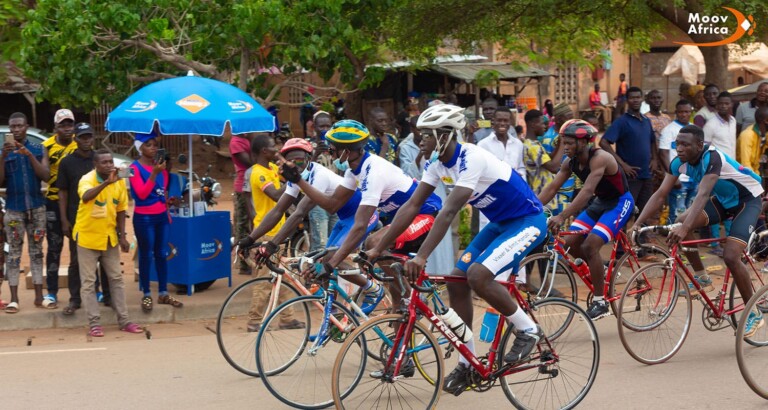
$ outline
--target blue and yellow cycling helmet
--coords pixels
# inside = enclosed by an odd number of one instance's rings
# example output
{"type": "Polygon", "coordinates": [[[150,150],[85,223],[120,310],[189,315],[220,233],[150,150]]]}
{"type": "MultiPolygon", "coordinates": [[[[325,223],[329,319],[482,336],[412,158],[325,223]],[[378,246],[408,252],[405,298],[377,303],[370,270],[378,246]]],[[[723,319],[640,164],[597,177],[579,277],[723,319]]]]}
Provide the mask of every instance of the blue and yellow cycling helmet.
{"type": "Polygon", "coordinates": [[[362,148],[367,142],[370,134],[367,128],[359,122],[354,120],[342,120],[333,124],[330,130],[326,133],[325,137],[329,143],[333,145],[340,150],[354,150],[362,148]]]}

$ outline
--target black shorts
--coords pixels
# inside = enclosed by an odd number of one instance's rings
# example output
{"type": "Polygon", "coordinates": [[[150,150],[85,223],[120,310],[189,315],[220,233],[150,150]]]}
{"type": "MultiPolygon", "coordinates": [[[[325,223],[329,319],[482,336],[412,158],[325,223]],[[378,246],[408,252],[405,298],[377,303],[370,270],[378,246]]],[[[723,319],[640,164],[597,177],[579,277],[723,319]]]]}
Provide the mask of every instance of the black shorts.
{"type": "Polygon", "coordinates": [[[762,211],[762,203],[759,197],[746,200],[738,205],[726,210],[715,196],[711,196],[709,201],[705,205],[704,212],[708,219],[707,225],[714,225],[719,223],[730,217],[734,217],[728,237],[738,240],[746,245],[751,234],[754,230],[759,216],[762,211]]]}

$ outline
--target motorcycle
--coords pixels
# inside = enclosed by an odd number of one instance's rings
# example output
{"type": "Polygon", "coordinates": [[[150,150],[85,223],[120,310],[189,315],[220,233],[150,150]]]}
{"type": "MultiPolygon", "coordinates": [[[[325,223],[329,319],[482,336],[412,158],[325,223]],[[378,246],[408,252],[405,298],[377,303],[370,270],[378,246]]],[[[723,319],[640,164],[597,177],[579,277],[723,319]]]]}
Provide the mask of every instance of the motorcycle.
{"type": "MultiPolygon", "coordinates": [[[[201,178],[193,171],[191,172],[192,176],[191,181],[192,185],[196,182],[200,184],[200,188],[193,188],[193,200],[203,200],[209,209],[210,208],[219,203],[215,199],[220,197],[222,192],[222,188],[220,183],[209,174],[213,164],[209,164],[203,177],[201,178]]],[[[186,165],[187,163],[186,155],[182,154],[178,157],[177,162],[182,165],[186,165]]],[[[178,173],[186,176],[189,182],[190,169],[178,171],[178,173]]],[[[183,190],[187,197],[190,182],[183,190]]]]}

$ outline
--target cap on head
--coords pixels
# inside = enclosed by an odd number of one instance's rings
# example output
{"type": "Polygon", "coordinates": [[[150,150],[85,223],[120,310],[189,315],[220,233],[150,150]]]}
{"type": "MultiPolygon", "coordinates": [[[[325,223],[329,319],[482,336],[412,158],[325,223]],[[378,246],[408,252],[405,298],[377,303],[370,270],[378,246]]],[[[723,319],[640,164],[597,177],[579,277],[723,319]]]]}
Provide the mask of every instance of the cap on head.
{"type": "Polygon", "coordinates": [[[137,133],[134,135],[135,141],[134,140],[134,145],[137,151],[139,151],[141,146],[145,143],[149,141],[149,140],[157,137],[156,133],[153,131],[149,132],[151,133],[137,133]]]}
{"type": "Polygon", "coordinates": [[[80,137],[82,135],[91,134],[89,135],[94,135],[94,133],[93,129],[90,124],[83,122],[79,123],[75,126],[75,135],[76,137],[80,137]]]}
{"type": "Polygon", "coordinates": [[[560,103],[553,107],[553,115],[556,116],[560,116],[569,114],[573,114],[573,111],[569,105],[565,103],[560,103]]]}
{"type": "Polygon", "coordinates": [[[313,153],[313,148],[311,143],[305,139],[299,138],[291,138],[285,142],[281,150],[281,154],[286,154],[291,151],[298,150],[304,151],[309,154],[313,153]]]}
{"type": "Polygon", "coordinates": [[[55,114],[54,118],[54,122],[55,124],[59,124],[64,121],[67,120],[75,121],[75,119],[74,115],[71,110],[67,109],[59,109],[55,114]]]}
{"type": "Polygon", "coordinates": [[[447,128],[451,128],[455,130],[463,130],[466,125],[466,119],[463,113],[464,109],[458,106],[450,104],[440,104],[429,107],[419,117],[417,124],[418,128],[432,129],[447,128]]]}
{"type": "Polygon", "coordinates": [[[343,149],[348,149],[353,150],[361,147],[366,144],[370,134],[368,129],[364,125],[357,121],[353,120],[342,120],[333,124],[330,130],[326,133],[325,138],[332,144],[343,149]]]}

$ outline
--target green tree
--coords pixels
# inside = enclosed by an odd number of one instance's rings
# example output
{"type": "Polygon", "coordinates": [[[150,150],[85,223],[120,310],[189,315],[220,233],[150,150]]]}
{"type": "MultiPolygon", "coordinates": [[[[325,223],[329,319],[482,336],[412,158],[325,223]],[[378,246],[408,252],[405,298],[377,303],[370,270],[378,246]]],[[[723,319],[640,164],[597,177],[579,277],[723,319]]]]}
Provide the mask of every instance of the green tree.
{"type": "MultiPolygon", "coordinates": [[[[26,11],[33,6],[34,1],[14,0],[0,0],[0,44],[4,45],[0,51],[0,62],[11,61],[18,61],[22,43],[21,28],[26,19],[26,11]]],[[[0,66],[0,81],[5,75],[2,66],[0,66]]]]}

